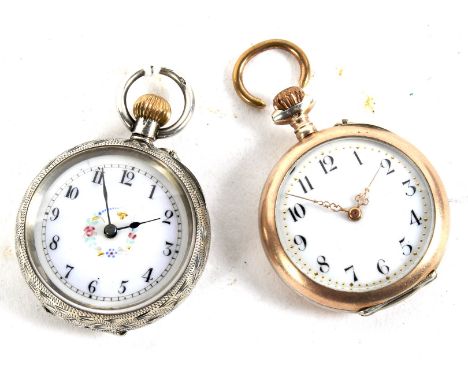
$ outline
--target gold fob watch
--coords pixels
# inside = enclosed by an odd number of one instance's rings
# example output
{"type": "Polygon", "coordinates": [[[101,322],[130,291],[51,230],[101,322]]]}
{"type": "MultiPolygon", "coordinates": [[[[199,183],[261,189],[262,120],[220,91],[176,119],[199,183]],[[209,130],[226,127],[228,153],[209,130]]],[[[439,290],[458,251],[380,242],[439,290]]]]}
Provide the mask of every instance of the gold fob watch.
{"type": "Polygon", "coordinates": [[[274,167],[265,184],[261,198],[259,222],[262,244],[269,260],[280,277],[292,288],[312,301],[330,308],[358,312],[362,315],[369,315],[409,295],[436,278],[436,269],[442,257],[449,231],[449,208],[444,186],[432,165],[418,149],[392,132],[376,126],[343,121],[330,128],[318,131],[307,115],[315,103],[302,89],[309,79],[309,63],[303,51],[292,43],[282,40],[268,40],[252,47],[240,57],[234,69],[233,80],[236,90],[243,100],[259,108],[265,104],[247,91],[242,82],[242,71],[249,59],[265,49],[278,48],[291,52],[301,63],[301,85],[282,90],[274,99],[273,122],[280,125],[287,124],[293,126],[298,142],[286,152],[274,167]]]}

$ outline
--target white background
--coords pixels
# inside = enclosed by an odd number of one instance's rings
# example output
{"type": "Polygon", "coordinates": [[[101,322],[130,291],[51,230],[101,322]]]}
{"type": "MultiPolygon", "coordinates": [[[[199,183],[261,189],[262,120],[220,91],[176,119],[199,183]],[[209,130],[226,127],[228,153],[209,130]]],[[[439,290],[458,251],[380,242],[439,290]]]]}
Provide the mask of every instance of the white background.
{"type": "MultiPolygon", "coordinates": [[[[2,126],[1,150],[0,311],[0,380],[11,380],[46,377],[50,380],[200,380],[349,380],[438,379],[466,375],[466,276],[468,268],[466,222],[468,199],[466,128],[468,30],[463,2],[316,2],[279,2],[169,1],[88,2],[4,1],[0,15],[0,106],[2,126]],[[129,136],[116,111],[116,100],[123,82],[134,71],[150,64],[167,66],[183,74],[196,93],[196,112],[189,126],[180,134],[159,144],[176,149],[183,161],[193,170],[204,188],[212,219],[213,235],[212,248],[206,271],[191,296],[170,315],[150,326],[119,337],[76,328],[43,312],[23,280],[14,254],[14,224],[17,207],[30,180],[52,157],[77,144],[91,139],[129,136]],[[414,143],[430,158],[446,184],[452,212],[452,230],[445,257],[439,269],[439,279],[402,304],[368,318],[320,309],[290,291],[278,278],[264,257],[257,230],[257,206],[263,183],[275,162],[296,140],[290,128],[272,125],[270,118],[271,108],[255,110],[241,102],[234,92],[229,78],[237,56],[251,45],[268,38],[286,38],[300,45],[308,54],[315,74],[308,91],[318,101],[311,117],[319,128],[329,127],[342,118],[381,125],[414,143]],[[363,105],[368,95],[375,100],[375,113],[363,105]]],[[[245,84],[270,102],[276,92],[297,82],[298,68],[294,60],[279,52],[267,52],[249,65],[245,84]]],[[[170,90],[170,100],[180,101],[180,95],[170,90]]]]}

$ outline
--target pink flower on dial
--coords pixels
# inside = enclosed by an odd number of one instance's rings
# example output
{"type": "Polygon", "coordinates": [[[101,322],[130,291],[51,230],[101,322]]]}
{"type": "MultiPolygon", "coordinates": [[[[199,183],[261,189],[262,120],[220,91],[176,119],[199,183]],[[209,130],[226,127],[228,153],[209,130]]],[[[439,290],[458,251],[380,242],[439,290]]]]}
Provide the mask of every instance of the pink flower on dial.
{"type": "Polygon", "coordinates": [[[85,235],[89,237],[93,236],[95,231],[95,227],[91,226],[86,226],[84,229],[85,235]]]}

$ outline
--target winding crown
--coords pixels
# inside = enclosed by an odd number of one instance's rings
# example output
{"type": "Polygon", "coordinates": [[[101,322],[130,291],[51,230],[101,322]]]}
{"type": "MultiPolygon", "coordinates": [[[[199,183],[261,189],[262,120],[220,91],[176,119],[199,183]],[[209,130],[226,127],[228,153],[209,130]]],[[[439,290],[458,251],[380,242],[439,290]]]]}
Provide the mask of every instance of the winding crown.
{"type": "Polygon", "coordinates": [[[294,106],[303,101],[305,95],[304,90],[300,87],[296,86],[292,86],[283,90],[274,97],[273,104],[276,110],[286,110],[294,106]]]}
{"type": "Polygon", "coordinates": [[[162,97],[152,94],[147,94],[139,97],[135,102],[133,106],[133,112],[136,118],[140,118],[154,120],[160,127],[167,123],[170,118],[171,114],[171,109],[170,105],[167,100],[162,97]]]}

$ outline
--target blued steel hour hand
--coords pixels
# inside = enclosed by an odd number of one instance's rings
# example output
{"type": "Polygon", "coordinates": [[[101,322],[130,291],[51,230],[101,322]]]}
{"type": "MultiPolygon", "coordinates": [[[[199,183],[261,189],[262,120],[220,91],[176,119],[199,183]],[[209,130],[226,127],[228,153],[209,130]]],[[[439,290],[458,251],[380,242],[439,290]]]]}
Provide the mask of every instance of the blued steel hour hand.
{"type": "Polygon", "coordinates": [[[141,222],[133,222],[126,226],[116,228],[118,229],[116,230],[120,230],[124,229],[129,228],[133,229],[138,227],[143,224],[158,220],[162,219],[160,218],[156,218],[154,219],[153,219],[141,222]]]}

